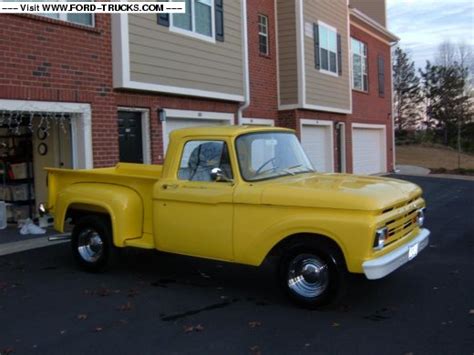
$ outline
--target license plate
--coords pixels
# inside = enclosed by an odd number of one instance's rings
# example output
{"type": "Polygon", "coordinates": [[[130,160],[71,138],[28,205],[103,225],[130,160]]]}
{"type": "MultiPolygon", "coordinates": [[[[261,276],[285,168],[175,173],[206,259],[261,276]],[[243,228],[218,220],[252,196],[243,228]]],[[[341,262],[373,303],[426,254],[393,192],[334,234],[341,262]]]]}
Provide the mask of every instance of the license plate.
{"type": "Polygon", "coordinates": [[[408,255],[408,259],[410,260],[417,256],[418,252],[418,244],[412,245],[414,246],[409,247],[408,255]]]}

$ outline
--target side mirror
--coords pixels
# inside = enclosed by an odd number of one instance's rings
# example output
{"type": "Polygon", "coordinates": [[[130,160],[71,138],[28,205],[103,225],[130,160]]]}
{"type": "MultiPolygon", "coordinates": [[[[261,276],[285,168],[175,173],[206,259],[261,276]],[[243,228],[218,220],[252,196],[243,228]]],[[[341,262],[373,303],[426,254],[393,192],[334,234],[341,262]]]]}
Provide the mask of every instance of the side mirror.
{"type": "Polygon", "coordinates": [[[222,170],[222,169],[216,167],[211,170],[211,179],[216,182],[232,182],[232,180],[228,178],[222,170]]]}

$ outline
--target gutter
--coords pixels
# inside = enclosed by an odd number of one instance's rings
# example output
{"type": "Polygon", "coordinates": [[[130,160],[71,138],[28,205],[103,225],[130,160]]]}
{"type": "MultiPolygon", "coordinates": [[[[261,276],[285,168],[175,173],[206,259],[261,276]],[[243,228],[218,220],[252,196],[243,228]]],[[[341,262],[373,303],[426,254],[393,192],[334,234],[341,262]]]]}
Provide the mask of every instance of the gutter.
{"type": "Polygon", "coordinates": [[[237,115],[237,124],[240,125],[242,124],[243,112],[245,110],[250,106],[250,89],[249,66],[248,32],[247,7],[247,0],[242,0],[242,15],[243,19],[242,24],[242,29],[243,37],[242,35],[243,58],[243,72],[244,94],[244,101],[240,103],[237,115]]]}
{"type": "Polygon", "coordinates": [[[392,40],[392,43],[396,43],[400,41],[400,38],[388,30],[382,25],[359,10],[355,8],[350,8],[350,14],[378,31],[386,36],[392,40]]]}

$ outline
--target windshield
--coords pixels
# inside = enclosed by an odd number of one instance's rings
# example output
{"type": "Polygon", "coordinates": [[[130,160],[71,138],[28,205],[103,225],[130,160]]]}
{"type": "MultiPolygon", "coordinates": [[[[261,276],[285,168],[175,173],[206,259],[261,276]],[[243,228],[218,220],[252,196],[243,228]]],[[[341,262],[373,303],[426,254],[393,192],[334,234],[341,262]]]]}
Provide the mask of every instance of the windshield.
{"type": "Polygon", "coordinates": [[[252,133],[240,136],[236,141],[236,146],[240,169],[243,178],[247,181],[255,181],[308,172],[313,172],[314,170],[295,135],[291,133],[271,132],[263,133],[252,133]]]}

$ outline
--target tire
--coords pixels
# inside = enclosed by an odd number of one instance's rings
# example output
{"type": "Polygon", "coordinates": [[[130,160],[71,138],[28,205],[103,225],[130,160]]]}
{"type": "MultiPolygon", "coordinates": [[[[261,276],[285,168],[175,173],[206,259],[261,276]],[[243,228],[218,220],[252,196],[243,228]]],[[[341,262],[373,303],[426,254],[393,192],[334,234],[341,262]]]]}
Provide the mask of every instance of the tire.
{"type": "Polygon", "coordinates": [[[347,272],[343,256],[340,250],[329,243],[316,241],[301,243],[291,245],[285,249],[280,260],[278,273],[280,286],[281,285],[291,301],[305,308],[313,309],[334,303],[340,299],[345,292],[347,272]]]}
{"type": "Polygon", "coordinates": [[[73,230],[71,244],[73,256],[78,264],[83,270],[96,273],[104,271],[111,263],[117,253],[116,247],[113,245],[113,241],[110,223],[106,217],[95,215],[90,215],[81,218],[75,226],[73,230]]]}

